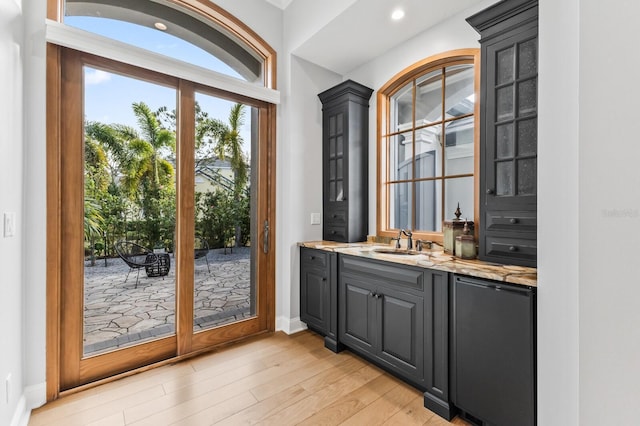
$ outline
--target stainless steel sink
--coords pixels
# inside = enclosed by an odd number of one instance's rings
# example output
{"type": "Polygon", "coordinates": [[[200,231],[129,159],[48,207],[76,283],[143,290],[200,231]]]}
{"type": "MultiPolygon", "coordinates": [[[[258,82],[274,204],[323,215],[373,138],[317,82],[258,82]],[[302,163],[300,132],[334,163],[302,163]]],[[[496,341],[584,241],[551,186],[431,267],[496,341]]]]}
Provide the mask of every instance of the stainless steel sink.
{"type": "Polygon", "coordinates": [[[422,253],[419,253],[414,251],[410,251],[405,249],[383,248],[376,248],[372,250],[372,251],[376,253],[384,254],[399,255],[418,255],[422,253]]]}

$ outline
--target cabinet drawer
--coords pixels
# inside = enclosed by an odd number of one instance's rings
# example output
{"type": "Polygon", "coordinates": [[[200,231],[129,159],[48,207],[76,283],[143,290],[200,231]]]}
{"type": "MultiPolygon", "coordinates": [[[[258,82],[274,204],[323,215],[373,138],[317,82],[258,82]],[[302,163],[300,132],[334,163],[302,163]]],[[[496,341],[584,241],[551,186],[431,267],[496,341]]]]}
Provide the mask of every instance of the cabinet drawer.
{"type": "Polygon", "coordinates": [[[347,233],[346,226],[331,226],[325,225],[323,238],[326,240],[335,241],[346,241],[347,233]]]}
{"type": "Polygon", "coordinates": [[[535,260],[537,255],[537,243],[535,238],[535,234],[533,234],[532,238],[514,237],[504,237],[489,235],[485,236],[486,248],[486,252],[488,256],[494,256],[526,260],[535,260]]]}
{"type": "Polygon", "coordinates": [[[328,253],[320,250],[302,247],[300,253],[301,259],[301,263],[311,266],[320,267],[324,268],[327,264],[328,257],[328,253]]]}
{"type": "Polygon", "coordinates": [[[324,220],[326,224],[330,226],[333,225],[342,225],[346,224],[346,211],[342,210],[336,210],[332,211],[327,211],[324,220]]]}
{"type": "Polygon", "coordinates": [[[342,255],[340,262],[341,273],[364,277],[363,279],[371,280],[401,289],[405,291],[414,291],[422,292],[424,285],[424,270],[405,265],[397,266],[393,263],[368,259],[359,258],[354,256],[342,255]]]}
{"type": "Polygon", "coordinates": [[[487,231],[502,231],[525,232],[535,232],[537,227],[537,216],[536,212],[530,211],[487,211],[485,217],[485,225],[487,231]]]}

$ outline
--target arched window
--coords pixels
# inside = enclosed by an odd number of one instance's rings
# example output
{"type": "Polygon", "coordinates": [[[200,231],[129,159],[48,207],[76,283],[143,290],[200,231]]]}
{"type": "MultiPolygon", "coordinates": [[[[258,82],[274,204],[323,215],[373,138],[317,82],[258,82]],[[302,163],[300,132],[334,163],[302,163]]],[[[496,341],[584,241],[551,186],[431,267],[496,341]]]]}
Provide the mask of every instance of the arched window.
{"type": "Polygon", "coordinates": [[[476,174],[477,120],[478,112],[476,99],[479,93],[478,73],[479,55],[478,48],[448,52],[422,61],[400,72],[378,91],[378,148],[379,158],[378,181],[378,235],[396,236],[401,229],[411,229],[418,238],[442,241],[442,222],[453,218],[458,203],[462,212],[462,219],[475,220],[477,215],[475,178],[476,174]]]}
{"type": "Polygon", "coordinates": [[[162,1],[94,0],[66,0],[63,23],[85,30],[124,42],[194,64],[207,67],[252,82],[262,83],[264,60],[257,52],[247,48],[239,37],[204,16],[186,8],[177,6],[176,2],[162,1]]]}

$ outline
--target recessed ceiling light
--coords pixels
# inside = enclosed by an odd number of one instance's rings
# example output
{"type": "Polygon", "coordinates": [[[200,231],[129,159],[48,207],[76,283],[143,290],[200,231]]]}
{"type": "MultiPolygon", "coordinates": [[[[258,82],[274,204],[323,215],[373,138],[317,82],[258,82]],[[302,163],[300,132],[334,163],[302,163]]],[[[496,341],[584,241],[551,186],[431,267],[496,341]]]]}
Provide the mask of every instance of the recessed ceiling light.
{"type": "Polygon", "coordinates": [[[167,30],[167,26],[164,23],[160,22],[156,22],[154,25],[156,29],[163,31],[167,30]]]}
{"type": "Polygon", "coordinates": [[[398,20],[402,19],[405,15],[405,12],[401,9],[397,9],[393,11],[391,17],[394,20],[398,20]]]}

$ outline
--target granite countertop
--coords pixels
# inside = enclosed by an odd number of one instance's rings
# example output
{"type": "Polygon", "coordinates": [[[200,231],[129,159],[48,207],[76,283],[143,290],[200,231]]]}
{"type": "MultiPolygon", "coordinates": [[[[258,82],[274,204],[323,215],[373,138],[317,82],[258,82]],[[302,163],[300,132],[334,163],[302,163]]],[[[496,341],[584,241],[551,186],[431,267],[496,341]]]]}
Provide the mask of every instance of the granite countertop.
{"type": "Polygon", "coordinates": [[[464,260],[443,252],[443,248],[435,243],[432,250],[426,249],[419,254],[387,254],[378,252],[375,250],[393,248],[393,246],[376,243],[363,242],[359,243],[342,243],[330,241],[299,242],[298,246],[329,251],[374,259],[415,266],[503,282],[533,287],[537,287],[537,269],[529,267],[506,265],[491,263],[478,260],[464,260]]]}

